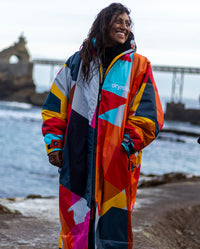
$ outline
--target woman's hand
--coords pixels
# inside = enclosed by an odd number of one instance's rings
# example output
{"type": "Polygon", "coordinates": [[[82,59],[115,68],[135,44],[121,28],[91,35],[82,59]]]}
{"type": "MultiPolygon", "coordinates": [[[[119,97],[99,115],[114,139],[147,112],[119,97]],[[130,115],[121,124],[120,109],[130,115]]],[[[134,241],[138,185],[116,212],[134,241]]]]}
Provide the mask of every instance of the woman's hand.
{"type": "Polygon", "coordinates": [[[52,152],[48,155],[49,157],[49,162],[53,165],[60,168],[62,167],[62,151],[60,150],[52,152]]]}

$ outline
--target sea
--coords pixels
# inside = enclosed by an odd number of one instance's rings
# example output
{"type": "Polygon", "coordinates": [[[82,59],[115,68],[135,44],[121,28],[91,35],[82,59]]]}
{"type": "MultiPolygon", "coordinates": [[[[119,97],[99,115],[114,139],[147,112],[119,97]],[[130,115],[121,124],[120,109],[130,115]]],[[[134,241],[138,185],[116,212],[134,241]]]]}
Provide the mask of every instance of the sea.
{"type": "MultiPolygon", "coordinates": [[[[40,195],[44,197],[51,196],[58,196],[59,176],[57,168],[49,164],[41,129],[42,124],[41,111],[41,107],[36,107],[26,103],[10,102],[0,101],[0,190],[0,198],[13,197],[25,197],[31,194],[40,195]]],[[[160,133],[166,139],[159,139],[159,137],[143,150],[143,155],[141,172],[145,174],[155,174],[160,175],[172,172],[181,172],[193,175],[200,175],[200,144],[197,143],[198,136],[192,137],[183,135],[179,136],[172,133],[160,133]]],[[[165,121],[164,128],[169,128],[178,129],[184,131],[192,131],[200,135],[200,126],[196,126],[189,123],[185,123],[169,121],[165,121]]],[[[199,108],[199,102],[195,99],[185,99],[186,107],[199,108]]],[[[169,97],[161,97],[162,106],[164,110],[169,97]]],[[[39,87],[39,91],[43,90],[39,87]]]]}

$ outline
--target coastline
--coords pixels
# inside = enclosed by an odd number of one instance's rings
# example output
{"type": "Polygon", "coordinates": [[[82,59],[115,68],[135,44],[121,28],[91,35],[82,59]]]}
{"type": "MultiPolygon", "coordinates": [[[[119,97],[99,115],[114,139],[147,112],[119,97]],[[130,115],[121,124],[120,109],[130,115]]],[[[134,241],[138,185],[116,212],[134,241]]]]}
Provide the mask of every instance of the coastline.
{"type": "MultiPolygon", "coordinates": [[[[148,187],[145,186],[139,187],[137,195],[133,218],[134,249],[187,249],[195,249],[199,248],[200,242],[199,232],[200,220],[200,198],[198,198],[200,190],[200,181],[199,177],[192,177],[183,179],[177,179],[170,182],[148,187]]],[[[4,209],[0,208],[0,243],[2,249],[9,248],[29,249],[38,248],[52,249],[57,248],[58,242],[58,229],[59,225],[58,208],[58,197],[43,198],[39,196],[29,196],[29,198],[5,198],[0,200],[0,204],[7,208],[4,209]]]]}

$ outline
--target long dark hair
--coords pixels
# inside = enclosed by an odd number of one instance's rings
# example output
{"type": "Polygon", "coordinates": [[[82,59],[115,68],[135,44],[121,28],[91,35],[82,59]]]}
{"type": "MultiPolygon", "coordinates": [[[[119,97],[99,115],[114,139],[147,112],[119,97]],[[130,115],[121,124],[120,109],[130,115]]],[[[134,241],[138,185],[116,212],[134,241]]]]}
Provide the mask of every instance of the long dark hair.
{"type": "MultiPolygon", "coordinates": [[[[112,3],[107,7],[101,10],[94,21],[86,39],[83,42],[81,46],[82,69],[83,77],[87,80],[89,76],[89,67],[90,63],[94,57],[94,53],[91,52],[95,49],[98,53],[100,58],[103,58],[105,53],[105,44],[106,44],[108,40],[108,36],[107,35],[109,30],[110,24],[110,22],[113,16],[116,16],[116,18],[121,14],[126,13],[129,17],[131,23],[132,25],[132,22],[130,16],[130,10],[126,7],[123,5],[119,3],[112,3]],[[95,45],[94,43],[95,40],[95,45]]],[[[130,32],[130,38],[134,35],[130,32]]]]}

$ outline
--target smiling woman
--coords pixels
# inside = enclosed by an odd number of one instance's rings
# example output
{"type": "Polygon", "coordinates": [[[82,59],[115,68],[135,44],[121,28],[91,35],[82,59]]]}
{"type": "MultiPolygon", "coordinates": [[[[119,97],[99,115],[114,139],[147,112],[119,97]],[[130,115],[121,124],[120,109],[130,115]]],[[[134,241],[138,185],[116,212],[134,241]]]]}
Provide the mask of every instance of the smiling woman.
{"type": "Polygon", "coordinates": [[[142,149],[152,142],[157,136],[163,125],[163,113],[156,85],[154,80],[150,63],[147,58],[136,53],[136,47],[131,27],[130,11],[122,4],[114,3],[100,11],[91,27],[88,36],[83,42],[81,49],[69,58],[56,77],[43,107],[43,134],[50,163],[59,168],[60,176],[60,183],[59,202],[61,226],[60,241],[59,247],[65,249],[103,249],[113,248],[124,249],[131,249],[133,245],[132,224],[132,214],[140,172],[142,153],[142,149]]]}
{"type": "Polygon", "coordinates": [[[130,11],[124,5],[111,4],[110,6],[102,10],[98,15],[91,28],[88,36],[83,43],[81,49],[81,57],[83,62],[82,66],[82,70],[84,78],[86,79],[88,78],[89,68],[90,62],[95,58],[92,56],[91,49],[95,50],[99,57],[104,61],[103,65],[104,69],[104,72],[111,61],[116,55],[125,50],[131,48],[131,42],[134,49],[136,49],[134,40],[134,36],[131,30],[131,24],[132,22],[130,16],[130,11]],[[115,48],[119,51],[112,52],[109,56],[106,52],[111,51],[113,46],[120,46],[115,48]],[[110,47],[111,50],[106,48],[110,47]],[[124,45],[121,48],[120,45],[124,45]]]}
{"type": "Polygon", "coordinates": [[[124,44],[128,38],[130,33],[130,17],[126,14],[128,13],[124,13],[118,16],[113,16],[112,20],[111,20],[109,29],[108,38],[107,47],[111,47],[120,44],[124,44]]]}

